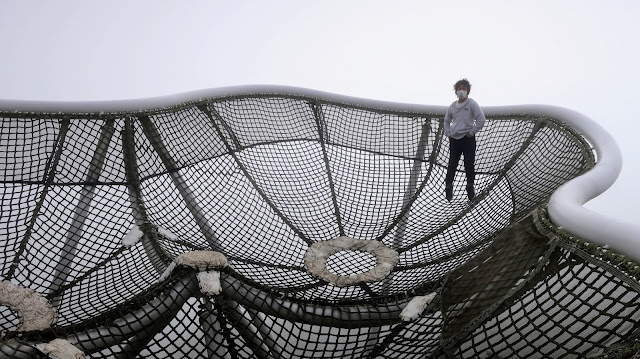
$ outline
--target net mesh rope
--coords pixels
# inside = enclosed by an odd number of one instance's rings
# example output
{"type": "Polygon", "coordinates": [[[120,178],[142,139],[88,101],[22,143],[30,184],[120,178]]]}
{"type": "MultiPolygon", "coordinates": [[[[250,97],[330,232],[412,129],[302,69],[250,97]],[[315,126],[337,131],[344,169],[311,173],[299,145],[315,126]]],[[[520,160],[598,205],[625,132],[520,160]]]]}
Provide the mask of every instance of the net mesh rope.
{"type": "MultiPolygon", "coordinates": [[[[467,201],[462,162],[455,180],[453,201],[444,200],[444,180],[448,158],[448,140],[443,137],[443,114],[394,111],[303,96],[256,94],[212,98],[159,109],[131,112],[69,113],[39,113],[1,112],[0,163],[1,178],[0,271],[3,280],[37,292],[57,311],[56,321],[46,328],[26,331],[17,329],[23,320],[17,308],[0,303],[0,357],[45,357],[36,345],[62,337],[91,358],[116,357],[171,358],[316,358],[320,357],[389,358],[532,358],[631,357],[636,352],[640,324],[640,288],[637,265],[616,254],[568,235],[548,221],[545,202],[558,186],[594,167],[594,155],[588,143],[570,128],[549,117],[516,114],[489,118],[477,137],[476,200],[467,201]],[[398,252],[398,261],[386,278],[341,287],[309,273],[304,257],[311,245],[340,237],[377,241],[398,252]],[[222,293],[202,294],[195,269],[171,265],[180,254],[203,250],[221,252],[230,265],[220,269],[222,293]],[[431,293],[436,296],[414,320],[400,320],[400,313],[413,298],[431,293]],[[126,242],[134,229],[140,230],[139,241],[126,242]]],[[[358,275],[377,265],[375,254],[346,249],[327,258],[327,269],[340,276],[358,275]]]]}

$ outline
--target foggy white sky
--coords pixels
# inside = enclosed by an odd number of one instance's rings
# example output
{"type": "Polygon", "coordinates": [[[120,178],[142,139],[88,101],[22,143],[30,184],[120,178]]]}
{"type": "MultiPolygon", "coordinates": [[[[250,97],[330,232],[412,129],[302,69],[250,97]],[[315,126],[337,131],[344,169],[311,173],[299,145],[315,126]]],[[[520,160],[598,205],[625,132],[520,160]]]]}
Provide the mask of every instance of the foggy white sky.
{"type": "Polygon", "coordinates": [[[640,0],[453,1],[301,0],[193,1],[136,1],[120,0],[68,1],[4,0],[0,2],[0,98],[38,100],[106,100],[151,97],[214,87],[250,84],[271,84],[297,86],[371,99],[445,106],[455,99],[451,87],[460,77],[467,77],[473,85],[471,95],[482,106],[538,103],[565,106],[589,116],[613,135],[623,153],[624,167],[617,183],[605,193],[585,206],[592,210],[635,223],[640,217],[637,212],[640,195],[636,178],[640,174],[638,112],[635,107],[640,71],[640,0]]]}

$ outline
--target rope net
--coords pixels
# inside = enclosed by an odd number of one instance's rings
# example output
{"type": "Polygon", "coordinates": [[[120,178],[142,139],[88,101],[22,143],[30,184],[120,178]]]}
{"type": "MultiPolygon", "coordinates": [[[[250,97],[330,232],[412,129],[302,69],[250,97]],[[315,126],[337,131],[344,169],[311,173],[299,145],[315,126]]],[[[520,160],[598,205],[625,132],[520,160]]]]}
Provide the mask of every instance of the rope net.
{"type": "Polygon", "coordinates": [[[449,145],[442,132],[443,113],[402,112],[297,95],[249,94],[213,98],[158,109],[130,112],[71,113],[0,112],[1,234],[0,357],[46,357],[41,345],[63,338],[88,358],[122,357],[161,358],[427,358],[535,358],[630,357],[638,349],[640,290],[638,267],[623,257],[570,236],[548,221],[545,202],[558,186],[594,167],[594,155],[588,143],[571,129],[553,118],[516,114],[489,118],[477,137],[476,200],[466,200],[464,172],[460,162],[451,203],[443,197],[449,145]],[[57,315],[51,323],[25,331],[28,306],[12,299],[9,283],[44,298],[57,315]],[[183,254],[213,251],[224,254],[225,263],[184,264],[183,254]],[[319,245],[313,261],[306,259],[313,245],[319,245]],[[422,302],[411,316],[405,312],[418,301],[422,302]],[[336,240],[330,250],[320,245],[336,240]],[[314,272],[316,265],[329,277],[314,272]]]}

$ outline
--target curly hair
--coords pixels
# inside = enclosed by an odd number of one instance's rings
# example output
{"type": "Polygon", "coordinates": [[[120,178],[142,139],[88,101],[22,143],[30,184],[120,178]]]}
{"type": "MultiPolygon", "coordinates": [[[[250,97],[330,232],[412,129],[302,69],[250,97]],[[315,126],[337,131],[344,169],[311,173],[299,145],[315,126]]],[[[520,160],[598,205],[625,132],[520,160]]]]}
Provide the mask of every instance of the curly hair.
{"type": "Polygon", "coordinates": [[[463,78],[455,83],[454,86],[454,92],[458,90],[457,89],[460,85],[464,85],[467,87],[468,91],[467,93],[470,94],[471,90],[471,85],[469,81],[465,78],[463,78]]]}

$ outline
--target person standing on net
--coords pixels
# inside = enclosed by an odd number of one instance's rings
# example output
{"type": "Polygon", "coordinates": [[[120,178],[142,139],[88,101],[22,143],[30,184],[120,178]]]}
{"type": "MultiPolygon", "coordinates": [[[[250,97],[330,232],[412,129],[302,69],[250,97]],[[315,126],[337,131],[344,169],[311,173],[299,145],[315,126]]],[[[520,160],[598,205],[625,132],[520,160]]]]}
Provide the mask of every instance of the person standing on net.
{"type": "Polygon", "coordinates": [[[466,188],[469,200],[473,200],[475,196],[474,182],[475,178],[475,168],[474,168],[476,145],[476,140],[475,135],[481,130],[485,123],[486,119],[484,114],[477,102],[468,97],[471,89],[471,83],[465,78],[456,82],[454,86],[454,90],[458,100],[452,103],[449,107],[444,119],[444,131],[450,142],[450,155],[445,182],[445,190],[446,198],[449,202],[453,197],[453,183],[456,171],[461,155],[464,155],[464,165],[467,183],[466,188]]]}

